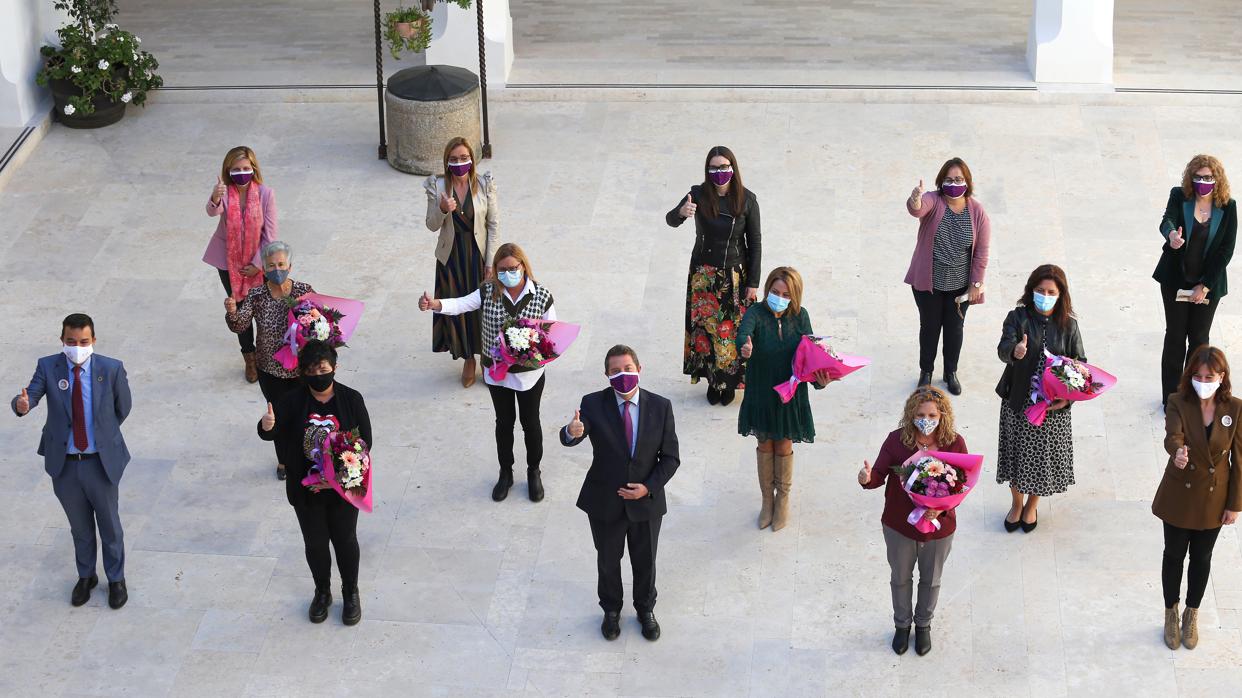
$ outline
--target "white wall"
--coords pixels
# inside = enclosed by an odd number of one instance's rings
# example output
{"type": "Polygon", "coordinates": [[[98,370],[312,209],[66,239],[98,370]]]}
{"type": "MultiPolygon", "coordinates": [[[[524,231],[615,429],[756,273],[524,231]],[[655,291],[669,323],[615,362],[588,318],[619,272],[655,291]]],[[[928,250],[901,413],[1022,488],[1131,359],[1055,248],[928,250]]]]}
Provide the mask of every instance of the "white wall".
{"type": "Polygon", "coordinates": [[[23,127],[41,118],[51,108],[51,98],[46,89],[36,85],[35,76],[43,65],[39,50],[45,43],[52,43],[56,40],[55,31],[65,21],[65,16],[53,8],[51,0],[0,0],[0,127],[23,127]]]}

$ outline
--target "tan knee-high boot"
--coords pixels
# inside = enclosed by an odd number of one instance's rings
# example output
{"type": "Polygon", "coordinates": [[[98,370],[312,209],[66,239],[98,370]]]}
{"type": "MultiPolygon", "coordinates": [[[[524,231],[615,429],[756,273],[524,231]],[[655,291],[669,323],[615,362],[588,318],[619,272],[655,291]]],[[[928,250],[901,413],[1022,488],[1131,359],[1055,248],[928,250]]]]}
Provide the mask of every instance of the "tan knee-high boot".
{"type": "Polygon", "coordinates": [[[757,450],[757,471],[762,500],[761,509],[758,519],[758,528],[762,529],[771,525],[773,519],[774,499],[774,453],[757,450]]]}
{"type": "Polygon", "coordinates": [[[789,516],[790,492],[792,484],[794,455],[791,453],[787,455],[774,455],[774,474],[776,485],[776,491],[774,499],[774,510],[772,522],[772,531],[779,531],[787,525],[789,516]]]}

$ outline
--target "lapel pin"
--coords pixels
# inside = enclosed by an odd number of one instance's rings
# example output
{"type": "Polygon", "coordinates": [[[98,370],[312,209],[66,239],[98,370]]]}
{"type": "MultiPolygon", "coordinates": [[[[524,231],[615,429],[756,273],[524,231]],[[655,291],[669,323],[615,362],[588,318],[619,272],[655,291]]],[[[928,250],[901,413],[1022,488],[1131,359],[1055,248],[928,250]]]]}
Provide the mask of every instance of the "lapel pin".
{"type": "Polygon", "coordinates": [[[1224,415],[1221,419],[1222,425],[1226,427],[1230,427],[1233,422],[1231,415],[1224,415]]]}
{"type": "Polygon", "coordinates": [[[69,389],[69,383],[67,379],[60,379],[58,382],[58,388],[63,391],[69,389]]]}

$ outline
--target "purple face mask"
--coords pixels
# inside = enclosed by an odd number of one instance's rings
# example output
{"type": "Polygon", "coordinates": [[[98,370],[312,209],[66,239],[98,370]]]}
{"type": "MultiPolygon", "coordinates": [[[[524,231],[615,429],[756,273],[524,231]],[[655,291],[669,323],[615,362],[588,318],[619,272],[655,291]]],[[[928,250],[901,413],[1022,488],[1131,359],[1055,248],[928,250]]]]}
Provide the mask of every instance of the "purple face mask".
{"type": "Polygon", "coordinates": [[[941,185],[940,190],[943,194],[951,198],[958,198],[964,195],[967,189],[967,184],[952,184],[947,182],[941,185]]]}
{"type": "Polygon", "coordinates": [[[472,167],[472,161],[467,161],[463,163],[451,163],[447,166],[452,174],[459,177],[466,176],[470,171],[472,167]]]}
{"type": "Polygon", "coordinates": [[[1214,189],[1214,183],[1198,182],[1193,182],[1194,189],[1197,195],[1202,196],[1208,196],[1214,189]]]}
{"type": "Polygon", "coordinates": [[[245,186],[253,179],[253,171],[239,171],[237,172],[230,172],[230,178],[233,183],[238,186],[245,186]]]}
{"type": "Polygon", "coordinates": [[[709,172],[708,175],[711,181],[718,186],[723,186],[729,183],[733,176],[732,170],[722,170],[724,171],[709,172]]]}
{"type": "Polygon", "coordinates": [[[613,389],[617,392],[623,394],[627,394],[631,392],[638,386],[639,380],[639,374],[636,372],[620,372],[609,377],[609,381],[613,389]]]}

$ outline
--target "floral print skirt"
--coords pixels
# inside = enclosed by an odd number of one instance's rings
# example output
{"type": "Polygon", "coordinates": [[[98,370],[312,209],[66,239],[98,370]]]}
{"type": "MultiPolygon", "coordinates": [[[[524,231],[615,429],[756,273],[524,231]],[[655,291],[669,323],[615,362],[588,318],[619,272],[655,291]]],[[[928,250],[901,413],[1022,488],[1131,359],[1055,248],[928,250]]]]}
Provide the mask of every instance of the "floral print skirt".
{"type": "Polygon", "coordinates": [[[745,362],[738,353],[736,338],[742,317],[751,303],[745,299],[746,274],[741,264],[724,269],[707,265],[691,265],[688,280],[683,371],[696,384],[702,379],[706,379],[711,387],[718,390],[739,389],[744,388],[745,362]]]}

